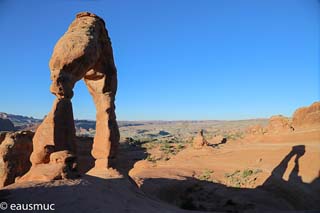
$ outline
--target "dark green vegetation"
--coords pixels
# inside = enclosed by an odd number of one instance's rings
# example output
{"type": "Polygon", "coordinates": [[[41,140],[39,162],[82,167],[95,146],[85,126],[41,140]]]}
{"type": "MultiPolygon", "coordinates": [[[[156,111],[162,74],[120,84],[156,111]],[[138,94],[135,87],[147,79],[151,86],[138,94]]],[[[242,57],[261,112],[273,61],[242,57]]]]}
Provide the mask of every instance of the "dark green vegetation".
{"type": "Polygon", "coordinates": [[[257,177],[257,174],[261,172],[262,172],[262,170],[258,168],[254,169],[244,169],[243,171],[239,170],[237,170],[231,173],[225,173],[226,183],[234,187],[242,187],[249,186],[255,182],[257,177]]]}

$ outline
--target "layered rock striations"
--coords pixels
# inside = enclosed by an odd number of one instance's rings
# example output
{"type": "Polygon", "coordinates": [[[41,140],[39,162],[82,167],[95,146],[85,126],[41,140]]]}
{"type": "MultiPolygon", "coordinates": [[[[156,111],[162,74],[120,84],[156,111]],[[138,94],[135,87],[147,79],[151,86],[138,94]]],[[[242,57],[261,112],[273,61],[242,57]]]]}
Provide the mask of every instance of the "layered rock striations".
{"type": "Polygon", "coordinates": [[[303,107],[296,110],[293,115],[293,124],[294,128],[300,129],[303,128],[316,127],[320,127],[320,102],[314,102],[313,104],[307,107],[303,107]]]}
{"type": "Polygon", "coordinates": [[[18,178],[23,175],[29,170],[31,166],[31,162],[29,160],[30,155],[32,151],[32,138],[35,133],[28,131],[21,131],[19,132],[15,132],[1,133],[0,136],[0,187],[2,187],[14,183],[16,178],[18,178]]]}
{"type": "MultiPolygon", "coordinates": [[[[76,19],[72,22],[67,31],[60,39],[55,46],[49,65],[50,66],[52,85],[51,83],[50,90],[56,97],[51,110],[39,127],[36,132],[33,141],[33,151],[30,159],[34,168],[35,167],[42,164],[52,164],[51,157],[55,152],[67,151],[71,155],[76,155],[75,140],[75,130],[72,105],[71,100],[73,96],[73,89],[76,82],[83,79],[89,91],[93,98],[96,109],[96,133],[92,149],[92,154],[95,159],[95,168],[106,168],[110,167],[109,159],[114,157],[120,138],[115,112],[115,104],[114,104],[117,87],[117,71],[114,62],[112,49],[110,39],[103,20],[96,15],[88,12],[77,13],[76,19]]],[[[29,173],[28,177],[33,177],[29,173]]]]}

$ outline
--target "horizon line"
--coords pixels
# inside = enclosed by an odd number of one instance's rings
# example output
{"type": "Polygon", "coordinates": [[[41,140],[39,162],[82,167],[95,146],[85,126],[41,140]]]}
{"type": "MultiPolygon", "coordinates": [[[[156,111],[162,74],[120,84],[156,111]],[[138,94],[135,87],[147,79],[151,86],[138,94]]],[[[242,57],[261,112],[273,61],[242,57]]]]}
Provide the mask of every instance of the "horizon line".
{"type": "MultiPolygon", "coordinates": [[[[269,117],[255,117],[257,118],[252,118],[234,119],[181,119],[167,120],[159,119],[139,120],[135,120],[127,119],[129,120],[124,119],[118,120],[117,118],[117,121],[126,122],[172,122],[185,121],[189,122],[196,121],[236,121],[255,120],[265,120],[271,118],[269,117]]],[[[41,118],[25,115],[8,113],[6,112],[0,112],[0,113],[9,115],[20,116],[28,118],[30,118],[38,120],[42,120],[45,118],[41,118]]],[[[78,119],[80,118],[74,118],[75,121],[96,121],[96,119],[88,119],[84,118],[78,119]]],[[[284,117],[290,118],[293,116],[286,116],[284,117]]],[[[274,116],[280,115],[282,114],[278,114],[276,115],[271,115],[274,116]]],[[[284,116],[283,114],[282,116],[284,116]]]]}

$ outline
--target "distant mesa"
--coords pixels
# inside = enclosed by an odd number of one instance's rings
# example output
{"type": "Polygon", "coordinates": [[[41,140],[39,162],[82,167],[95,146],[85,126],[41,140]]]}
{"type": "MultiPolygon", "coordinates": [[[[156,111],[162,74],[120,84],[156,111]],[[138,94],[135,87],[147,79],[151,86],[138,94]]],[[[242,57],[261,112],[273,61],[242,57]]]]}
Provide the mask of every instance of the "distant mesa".
{"type": "Polygon", "coordinates": [[[14,131],[15,129],[14,125],[9,119],[5,118],[0,118],[0,131],[14,131]]]}
{"type": "Polygon", "coordinates": [[[14,127],[14,129],[12,130],[0,130],[1,131],[7,131],[31,130],[35,130],[40,123],[41,121],[40,119],[36,119],[32,117],[30,117],[19,115],[9,114],[1,112],[0,113],[0,119],[8,119],[13,123],[14,127]]]}

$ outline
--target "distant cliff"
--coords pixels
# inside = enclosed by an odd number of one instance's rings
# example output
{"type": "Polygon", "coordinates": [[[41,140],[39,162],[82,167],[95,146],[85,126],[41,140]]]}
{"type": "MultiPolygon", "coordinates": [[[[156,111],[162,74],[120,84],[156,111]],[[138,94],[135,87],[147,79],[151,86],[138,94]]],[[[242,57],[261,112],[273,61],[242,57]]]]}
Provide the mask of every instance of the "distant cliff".
{"type": "Polygon", "coordinates": [[[14,125],[9,119],[4,118],[0,118],[0,131],[13,131],[15,130],[14,125]]]}

